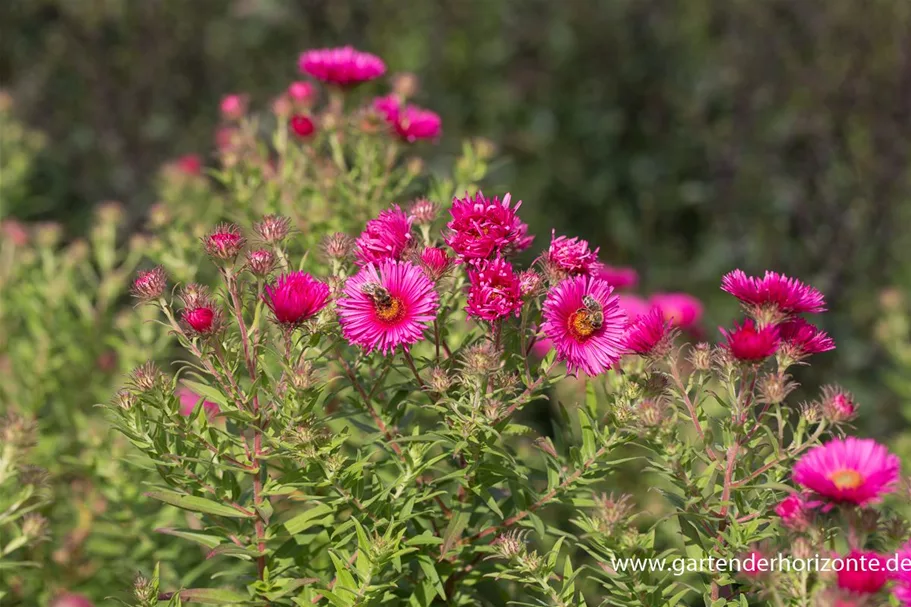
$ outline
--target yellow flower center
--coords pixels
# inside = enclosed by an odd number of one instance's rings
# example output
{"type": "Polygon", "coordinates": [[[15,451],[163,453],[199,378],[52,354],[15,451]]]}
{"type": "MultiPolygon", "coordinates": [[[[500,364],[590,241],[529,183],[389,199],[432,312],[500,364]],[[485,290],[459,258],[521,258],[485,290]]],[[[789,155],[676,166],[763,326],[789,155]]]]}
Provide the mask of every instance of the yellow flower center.
{"type": "Polygon", "coordinates": [[[404,314],[405,310],[402,300],[397,297],[390,297],[387,301],[379,302],[375,302],[374,305],[377,318],[386,323],[394,323],[401,319],[404,314]]]}
{"type": "Polygon", "coordinates": [[[579,340],[584,340],[591,336],[596,330],[591,313],[584,309],[580,309],[570,315],[568,321],[568,328],[573,337],[579,340]]]}
{"type": "Polygon", "coordinates": [[[827,477],[839,490],[850,489],[855,489],[861,486],[864,482],[863,476],[855,470],[851,469],[843,469],[834,472],[827,477]]]}

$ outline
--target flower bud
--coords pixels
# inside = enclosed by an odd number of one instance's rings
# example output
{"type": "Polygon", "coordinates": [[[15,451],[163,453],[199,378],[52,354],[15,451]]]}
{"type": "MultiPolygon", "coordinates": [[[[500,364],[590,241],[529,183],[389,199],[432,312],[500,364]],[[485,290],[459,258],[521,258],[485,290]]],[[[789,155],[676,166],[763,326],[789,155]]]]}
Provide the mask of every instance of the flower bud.
{"type": "Polygon", "coordinates": [[[823,416],[832,423],[840,423],[848,421],[854,418],[857,410],[857,406],[852,395],[836,386],[831,385],[827,385],[822,388],[821,408],[823,416]]]}
{"type": "Polygon", "coordinates": [[[325,238],[322,243],[322,248],[327,258],[333,261],[344,261],[351,253],[354,247],[354,240],[348,235],[341,233],[335,233],[325,238]]]}
{"type": "Polygon", "coordinates": [[[421,263],[428,277],[433,280],[437,280],[444,275],[451,265],[451,259],[445,250],[437,247],[426,247],[421,253],[420,257],[421,263]]]}
{"type": "Polygon", "coordinates": [[[37,432],[37,427],[34,419],[20,415],[14,412],[10,412],[0,419],[0,444],[9,445],[14,449],[24,451],[29,449],[36,444],[37,432]]]}
{"type": "Polygon", "coordinates": [[[472,375],[487,375],[499,369],[500,367],[500,359],[492,345],[487,342],[484,342],[467,347],[462,355],[462,364],[465,371],[472,375]]]}
{"type": "Polygon", "coordinates": [[[316,124],[312,118],[303,114],[294,114],[289,121],[289,128],[298,138],[305,139],[314,134],[316,130],[316,124]]]}
{"type": "Polygon", "coordinates": [[[598,526],[598,530],[607,535],[612,535],[620,528],[626,525],[634,509],[631,496],[627,494],[621,494],[618,498],[611,494],[602,494],[595,498],[596,506],[595,519],[598,526]]]}
{"type": "Polygon", "coordinates": [[[21,247],[27,245],[30,238],[29,234],[25,227],[21,222],[11,219],[0,221],[0,232],[5,240],[7,239],[16,246],[21,247]]]}
{"type": "Polygon", "coordinates": [[[392,75],[392,90],[394,94],[403,100],[409,99],[417,93],[419,84],[418,77],[413,73],[407,72],[403,72],[392,75]]]}
{"type": "Polygon", "coordinates": [[[124,211],[122,203],[115,201],[106,201],[98,206],[96,210],[96,215],[100,223],[119,224],[123,219],[124,215],[124,211]]]}
{"type": "Polygon", "coordinates": [[[481,160],[488,160],[496,154],[496,144],[491,140],[486,138],[478,137],[473,140],[474,147],[476,156],[481,160]]]}
{"type": "Polygon", "coordinates": [[[520,292],[523,297],[527,297],[537,295],[540,289],[542,282],[541,276],[533,270],[528,270],[522,271],[519,275],[520,292]]]}
{"type": "Polygon", "coordinates": [[[54,222],[42,222],[36,226],[36,241],[40,247],[52,247],[58,244],[62,237],[63,233],[62,226],[54,222]]]}
{"type": "Polygon", "coordinates": [[[261,221],[254,225],[254,230],[259,237],[266,243],[271,244],[281,243],[288,235],[290,231],[290,219],[277,215],[265,215],[261,221]]]}
{"type": "Polygon", "coordinates": [[[439,207],[436,203],[425,198],[421,198],[413,202],[409,210],[410,215],[418,225],[431,225],[437,216],[439,211],[439,207]]]}
{"type": "Polygon", "coordinates": [[[424,161],[418,157],[412,157],[407,160],[405,164],[408,174],[414,176],[420,175],[423,172],[425,165],[424,161]]]}
{"type": "Polygon", "coordinates": [[[154,362],[148,361],[133,370],[130,376],[130,380],[133,387],[140,392],[147,392],[155,389],[160,386],[163,380],[163,375],[157,366],[154,362]]]}
{"type": "Polygon", "coordinates": [[[272,106],[271,106],[273,114],[280,119],[285,119],[293,112],[294,106],[293,100],[287,94],[283,94],[276,97],[272,102],[272,106]]]}
{"type": "Polygon", "coordinates": [[[801,416],[810,424],[816,424],[822,419],[823,415],[821,408],[818,402],[813,401],[809,403],[805,403],[801,405],[801,416]]]}
{"type": "Polygon", "coordinates": [[[264,249],[260,249],[247,252],[247,265],[250,271],[255,275],[261,277],[265,277],[271,272],[275,265],[275,260],[274,255],[270,250],[264,249]]]}
{"type": "Polygon", "coordinates": [[[45,541],[49,539],[48,529],[49,525],[48,520],[40,514],[30,513],[23,517],[21,527],[21,532],[30,544],[36,544],[45,541]]]}
{"type": "Polygon", "coordinates": [[[778,404],[782,403],[796,386],[796,384],[790,381],[790,375],[775,373],[765,375],[760,379],[759,386],[760,399],[762,403],[774,404],[778,404]]]}
{"type": "Polygon", "coordinates": [[[442,367],[436,366],[431,369],[429,381],[428,383],[432,391],[441,394],[446,393],[454,381],[442,367]]]}
{"type": "Polygon", "coordinates": [[[36,491],[42,491],[48,488],[50,483],[50,476],[48,471],[40,466],[30,465],[24,465],[19,468],[18,474],[18,478],[21,483],[26,486],[30,486],[34,487],[36,491]]]}
{"type": "Polygon", "coordinates": [[[639,422],[643,427],[649,429],[658,427],[664,423],[666,406],[661,399],[646,398],[640,402],[637,409],[639,422]]]}
{"type": "Polygon", "coordinates": [[[141,605],[154,604],[153,601],[157,603],[157,589],[151,580],[141,575],[137,575],[135,579],[134,579],[133,590],[134,597],[139,601],[141,605]]]}
{"type": "Polygon", "coordinates": [[[559,458],[552,440],[548,437],[538,437],[534,442],[534,446],[543,452],[549,455],[554,458],[559,458]]]}
{"type": "Polygon", "coordinates": [[[115,395],[113,399],[113,403],[122,409],[127,411],[133,408],[138,400],[135,394],[125,389],[120,389],[115,395]]]}
{"type": "Polygon", "coordinates": [[[141,301],[146,302],[152,301],[160,297],[164,292],[167,282],[167,276],[162,266],[158,266],[148,271],[140,271],[135,278],[131,289],[132,295],[141,301]]]}
{"type": "Polygon", "coordinates": [[[182,320],[185,325],[190,331],[199,335],[206,335],[215,332],[219,324],[219,314],[217,310],[208,306],[196,306],[198,307],[186,308],[182,311],[182,320]]]}
{"type": "Polygon", "coordinates": [[[233,261],[237,256],[246,242],[240,230],[236,225],[230,224],[221,224],[213,231],[203,238],[203,242],[206,252],[211,258],[227,261],[233,261]]]}
{"type": "Polygon", "coordinates": [[[248,101],[246,95],[234,94],[229,94],[222,98],[220,105],[220,111],[223,119],[227,121],[236,121],[242,118],[246,114],[248,101]]]}
{"type": "Polygon", "coordinates": [[[297,106],[303,108],[310,107],[314,102],[316,95],[316,89],[312,83],[308,81],[295,81],[288,86],[287,93],[287,97],[297,106]]]}
{"type": "Polygon", "coordinates": [[[692,349],[689,356],[689,361],[696,371],[706,371],[710,370],[712,363],[712,353],[711,346],[707,343],[703,342],[695,345],[692,349]]]}
{"type": "Polygon", "coordinates": [[[506,560],[512,560],[520,557],[526,553],[525,536],[527,532],[517,530],[513,530],[497,537],[491,545],[494,548],[497,555],[506,560]]]}

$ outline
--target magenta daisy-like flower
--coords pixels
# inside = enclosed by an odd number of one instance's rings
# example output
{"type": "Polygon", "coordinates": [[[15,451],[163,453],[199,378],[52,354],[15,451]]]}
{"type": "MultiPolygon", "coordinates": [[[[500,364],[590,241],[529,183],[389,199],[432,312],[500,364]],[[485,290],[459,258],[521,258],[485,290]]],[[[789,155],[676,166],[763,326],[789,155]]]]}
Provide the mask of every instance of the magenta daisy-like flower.
{"type": "Polygon", "coordinates": [[[627,328],[623,340],[625,350],[645,357],[661,357],[669,351],[673,337],[670,325],[660,310],[656,308],[643,315],[639,315],[627,328]]]}
{"type": "Polygon", "coordinates": [[[623,339],[627,319],[610,284],[599,278],[584,276],[577,276],[560,281],[548,294],[543,305],[544,333],[553,343],[559,360],[565,360],[570,373],[580,369],[592,377],[605,372],[618,362],[623,352],[623,339]]]}
{"type": "Polygon", "coordinates": [[[556,273],[565,276],[597,273],[602,267],[598,260],[599,247],[591,250],[588,242],[578,238],[569,238],[565,236],[556,237],[555,230],[552,230],[552,240],[545,257],[546,262],[549,268],[556,273]]]}
{"type": "Polygon", "coordinates": [[[400,259],[407,248],[414,241],[411,229],[413,218],[408,215],[396,204],[392,208],[382,211],[378,217],[367,222],[365,229],[355,243],[355,251],[358,264],[363,266],[370,263],[374,263],[387,259],[400,259]]]}
{"type": "Polygon", "coordinates": [[[519,277],[515,273],[510,263],[501,258],[489,261],[485,260],[477,262],[475,266],[469,269],[470,288],[468,294],[468,303],[466,310],[470,316],[483,320],[492,321],[513,315],[518,316],[522,306],[521,283],[519,277]]]}
{"type": "Polygon", "coordinates": [[[624,312],[628,319],[634,319],[641,315],[649,313],[652,307],[646,300],[638,296],[624,293],[617,294],[620,308],[624,312]]]}
{"type": "Polygon", "coordinates": [[[401,344],[404,348],[423,339],[424,330],[435,318],[438,306],[438,296],[433,287],[433,282],[428,278],[420,267],[409,262],[388,259],[363,267],[360,272],[347,281],[343,297],[336,303],[344,337],[351,343],[360,346],[369,352],[379,348],[385,355],[401,344]]]}
{"type": "Polygon", "coordinates": [[[324,82],[344,87],[353,86],[382,76],[386,70],[384,62],[378,57],[372,54],[359,51],[350,46],[337,48],[315,49],[304,52],[300,57],[299,67],[302,72],[324,82]]]}
{"type": "Polygon", "coordinates": [[[313,317],[325,307],[329,298],[329,286],[317,280],[307,273],[300,271],[295,271],[278,277],[275,282],[265,287],[263,299],[272,312],[277,322],[288,327],[294,327],[313,317]]]}
{"type": "Polygon", "coordinates": [[[398,116],[401,106],[401,102],[398,96],[394,93],[381,97],[374,98],[371,105],[374,111],[378,114],[388,123],[394,123],[398,116]]]}
{"type": "Polygon", "coordinates": [[[775,272],[767,271],[762,278],[748,276],[738,268],[723,277],[721,288],[749,306],[760,310],[767,309],[787,315],[806,313],[818,313],[826,310],[824,296],[817,290],[797,280],[775,272]]]}
{"type": "Polygon", "coordinates": [[[424,139],[437,139],[442,133],[442,122],[440,116],[432,111],[409,104],[395,114],[395,118],[391,121],[395,133],[404,141],[411,143],[424,139]]]}
{"type": "Polygon", "coordinates": [[[848,504],[863,506],[881,501],[882,496],[892,491],[899,478],[900,468],[899,458],[888,451],[886,447],[871,439],[859,439],[855,437],[847,437],[843,439],[836,439],[810,450],[795,464],[792,474],[793,480],[798,484],[812,491],[828,503],[825,509],[829,509],[836,504],[848,504]]]}
{"type": "Polygon", "coordinates": [[[450,212],[453,219],[446,225],[449,231],[445,238],[446,242],[456,253],[460,262],[492,258],[523,250],[529,247],[534,237],[527,235],[528,226],[519,219],[517,212],[521,205],[521,201],[511,208],[511,194],[506,194],[501,202],[497,196],[489,200],[479,191],[474,197],[454,198],[450,212]]]}
{"type": "Polygon", "coordinates": [[[635,269],[627,267],[618,267],[601,264],[594,270],[594,275],[605,280],[616,289],[632,288],[638,284],[639,277],[635,269]]]}
{"type": "Polygon", "coordinates": [[[810,508],[808,506],[805,498],[800,493],[791,493],[775,507],[775,513],[780,517],[782,524],[790,529],[798,531],[806,529],[809,523],[810,508]]]}
{"type": "Polygon", "coordinates": [[[835,349],[835,341],[823,331],[814,325],[799,317],[795,317],[778,325],[779,333],[781,340],[793,358],[798,359],[811,355],[835,349]]]}
{"type": "Polygon", "coordinates": [[[698,299],[688,293],[659,293],[652,296],[649,301],[651,305],[661,310],[665,318],[672,326],[686,329],[694,326],[701,320],[703,313],[703,305],[698,299]]]}
{"type": "Polygon", "coordinates": [[[452,261],[448,254],[444,249],[437,247],[427,247],[421,252],[420,259],[422,264],[429,277],[434,280],[438,280],[449,268],[452,261]]]}
{"type": "Polygon", "coordinates": [[[748,362],[759,362],[775,354],[780,344],[780,340],[777,327],[771,325],[758,329],[752,319],[745,319],[742,325],[735,324],[734,330],[728,331],[722,328],[720,330],[727,340],[726,347],[737,360],[748,362]]]}
{"type": "Polygon", "coordinates": [[[245,238],[242,234],[239,227],[233,224],[220,224],[214,230],[204,237],[203,242],[206,253],[215,259],[226,260],[233,260],[241,250],[246,242],[245,238]]]}

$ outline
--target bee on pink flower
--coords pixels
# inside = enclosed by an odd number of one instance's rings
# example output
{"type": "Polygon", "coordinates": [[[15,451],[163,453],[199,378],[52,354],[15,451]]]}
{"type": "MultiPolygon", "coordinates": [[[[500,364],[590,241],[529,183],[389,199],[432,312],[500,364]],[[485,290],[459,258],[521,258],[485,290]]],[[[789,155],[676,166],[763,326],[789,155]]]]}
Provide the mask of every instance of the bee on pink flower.
{"type": "Polygon", "coordinates": [[[472,197],[454,198],[450,213],[453,219],[447,224],[448,232],[444,240],[456,253],[460,262],[468,262],[508,255],[528,248],[535,237],[527,235],[528,226],[519,219],[517,212],[521,205],[521,200],[512,208],[510,194],[506,194],[502,201],[497,197],[490,199],[479,192],[472,197]]]}
{"type": "Polygon", "coordinates": [[[409,262],[385,259],[375,264],[366,265],[346,283],[343,297],[336,303],[343,335],[350,343],[361,347],[368,352],[379,349],[384,354],[394,351],[399,346],[406,348],[424,338],[424,331],[436,317],[439,299],[432,282],[419,267],[409,262]]]}
{"type": "Polygon", "coordinates": [[[386,72],[386,66],[380,58],[372,54],[359,51],[350,46],[334,48],[314,49],[302,53],[299,60],[299,67],[301,71],[323,82],[343,87],[349,87],[378,78],[386,72]]]}
{"type": "Polygon", "coordinates": [[[405,213],[398,205],[393,205],[392,208],[382,211],[377,218],[368,221],[364,230],[355,243],[355,251],[358,264],[362,266],[388,259],[400,260],[408,247],[413,244],[414,238],[411,230],[413,218],[405,213]]]}
{"type": "Polygon", "coordinates": [[[626,316],[620,308],[618,299],[610,285],[602,279],[586,276],[576,276],[561,281],[548,294],[543,305],[544,333],[553,343],[558,360],[565,361],[571,374],[581,369],[590,377],[602,374],[617,364],[623,353],[623,338],[627,322],[626,316]]]}
{"type": "Polygon", "coordinates": [[[511,316],[518,316],[523,303],[520,282],[510,263],[501,258],[488,261],[480,261],[468,271],[470,285],[466,310],[470,316],[487,321],[493,321],[511,316]]]}
{"type": "Polygon", "coordinates": [[[824,512],[838,504],[861,506],[879,502],[884,495],[894,490],[900,474],[900,460],[882,445],[871,439],[859,439],[854,436],[830,441],[809,451],[795,464],[792,475],[794,482],[817,494],[824,504],[824,512]]]}

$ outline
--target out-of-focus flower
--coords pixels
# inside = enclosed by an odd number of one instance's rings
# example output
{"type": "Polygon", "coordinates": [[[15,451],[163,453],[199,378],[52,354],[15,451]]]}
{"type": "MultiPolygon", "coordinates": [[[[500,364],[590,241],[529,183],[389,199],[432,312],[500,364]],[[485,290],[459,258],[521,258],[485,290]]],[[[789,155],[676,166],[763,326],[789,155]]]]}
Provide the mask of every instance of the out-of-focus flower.
{"type": "Polygon", "coordinates": [[[651,305],[661,310],[666,320],[670,322],[672,326],[684,329],[691,328],[701,320],[703,313],[703,307],[701,302],[690,294],[679,293],[659,293],[652,296],[649,301],[651,305]]]}
{"type": "Polygon", "coordinates": [[[198,154],[187,154],[176,159],[173,164],[179,171],[186,175],[193,176],[200,176],[202,173],[203,164],[202,159],[198,154]]]}
{"type": "Polygon", "coordinates": [[[597,275],[601,268],[598,259],[599,248],[591,249],[587,241],[577,238],[568,238],[564,236],[556,237],[555,230],[552,230],[552,240],[549,248],[545,256],[545,260],[549,270],[559,277],[573,276],[583,274],[593,274],[597,275]]]}
{"type": "Polygon", "coordinates": [[[438,296],[433,287],[433,283],[418,266],[408,262],[386,259],[366,265],[354,276],[347,281],[342,298],[337,303],[338,314],[344,337],[351,343],[360,346],[368,352],[378,349],[387,355],[401,345],[405,348],[423,339],[424,331],[435,318],[438,306],[438,296]]]}
{"type": "Polygon", "coordinates": [[[246,113],[247,109],[248,99],[245,95],[235,94],[230,94],[223,97],[220,103],[220,111],[223,119],[230,121],[235,121],[241,119],[246,113]]]}
{"type": "Polygon", "coordinates": [[[295,81],[290,84],[287,89],[287,94],[290,100],[295,104],[301,107],[309,107],[315,99],[316,93],[316,89],[312,83],[308,81],[295,81]]]}
{"type": "Polygon", "coordinates": [[[836,558],[842,562],[839,567],[832,566],[837,572],[837,585],[840,589],[861,595],[870,595],[878,593],[890,579],[890,573],[887,568],[887,562],[883,556],[871,551],[862,551],[854,549],[846,556],[836,558]]]}
{"type": "Polygon", "coordinates": [[[825,418],[834,423],[839,423],[847,421],[853,418],[856,414],[857,406],[852,395],[836,386],[827,385],[822,388],[821,408],[825,418]]]}
{"type": "Polygon", "coordinates": [[[312,118],[304,114],[294,114],[289,121],[289,126],[291,130],[297,137],[302,139],[310,137],[316,130],[316,126],[312,118]]]}
{"type": "Polygon", "coordinates": [[[382,76],[386,70],[384,62],[378,57],[369,53],[359,51],[350,46],[336,48],[315,49],[304,52],[300,57],[299,66],[301,71],[323,82],[344,87],[350,87],[382,76]]]}
{"type": "Polygon", "coordinates": [[[776,326],[767,326],[758,330],[752,319],[746,319],[741,326],[736,324],[733,331],[720,330],[727,340],[726,347],[737,360],[748,362],[759,362],[775,354],[778,349],[780,341],[776,326]]]}
{"type": "Polygon", "coordinates": [[[635,269],[627,267],[618,267],[601,264],[595,269],[594,274],[607,282],[616,289],[633,288],[638,284],[639,277],[635,269]]]}
{"type": "Polygon", "coordinates": [[[188,417],[193,414],[197,406],[201,403],[207,415],[210,419],[219,413],[220,409],[217,403],[205,399],[201,397],[188,388],[181,386],[177,388],[176,393],[180,403],[179,411],[181,416],[188,417]]]}
{"type": "Polygon", "coordinates": [[[50,603],[49,607],[94,607],[94,604],[85,595],[66,592],[56,596],[50,603]]]}
{"type": "Polygon", "coordinates": [[[290,230],[290,219],[277,215],[265,215],[263,219],[254,225],[254,232],[266,243],[273,244],[282,242],[287,236],[290,230]]]}
{"type": "Polygon", "coordinates": [[[426,140],[437,139],[442,133],[442,122],[440,116],[433,111],[412,105],[406,105],[398,114],[393,124],[394,131],[403,140],[410,143],[420,140],[426,140]]]}
{"type": "Polygon", "coordinates": [[[501,202],[497,196],[489,200],[479,191],[474,197],[454,198],[450,211],[452,219],[447,225],[446,243],[455,251],[461,263],[507,255],[529,248],[534,237],[527,235],[528,226],[519,219],[517,212],[521,205],[521,201],[511,208],[511,194],[506,194],[501,202]]]}
{"type": "Polygon", "coordinates": [[[487,321],[493,321],[513,315],[518,316],[522,306],[522,298],[519,280],[514,271],[511,264],[501,258],[496,259],[480,261],[468,271],[470,285],[466,310],[470,316],[487,321]]]}
{"type": "Polygon", "coordinates": [[[329,294],[329,289],[328,285],[314,278],[310,274],[300,271],[280,275],[274,283],[267,286],[263,295],[263,299],[272,312],[277,322],[282,325],[289,327],[296,326],[311,318],[324,308],[328,302],[329,294]]]}
{"type": "Polygon", "coordinates": [[[436,218],[438,213],[438,205],[435,203],[425,198],[420,198],[413,203],[408,211],[413,218],[415,222],[420,225],[431,225],[436,218]]]}
{"type": "Polygon", "coordinates": [[[900,463],[898,457],[890,453],[886,447],[871,439],[860,439],[853,437],[832,440],[809,451],[794,465],[793,478],[796,483],[812,491],[826,501],[824,511],[836,504],[849,504],[863,506],[880,501],[882,496],[894,490],[899,477],[900,463]]]}
{"type": "Polygon", "coordinates": [[[550,291],[543,305],[544,331],[547,337],[552,340],[559,360],[565,360],[570,373],[581,369],[589,376],[593,377],[605,372],[618,363],[623,351],[623,336],[627,323],[626,316],[620,308],[618,299],[609,283],[601,279],[587,276],[579,276],[563,280],[550,291]]]}
{"type": "Polygon", "coordinates": [[[150,270],[139,272],[133,282],[131,290],[133,296],[142,301],[152,301],[160,297],[163,293],[167,283],[167,276],[164,270],[160,265],[150,270]]]}
{"type": "Polygon", "coordinates": [[[382,211],[377,218],[368,221],[365,229],[355,243],[355,252],[359,266],[387,259],[401,260],[403,254],[414,239],[411,229],[413,219],[400,209],[399,205],[394,204],[392,208],[382,211]]]}
{"type": "Polygon", "coordinates": [[[809,518],[811,511],[804,497],[798,493],[793,493],[789,495],[776,506],[775,512],[779,517],[784,525],[790,529],[797,531],[803,531],[809,526],[809,518]]]}

